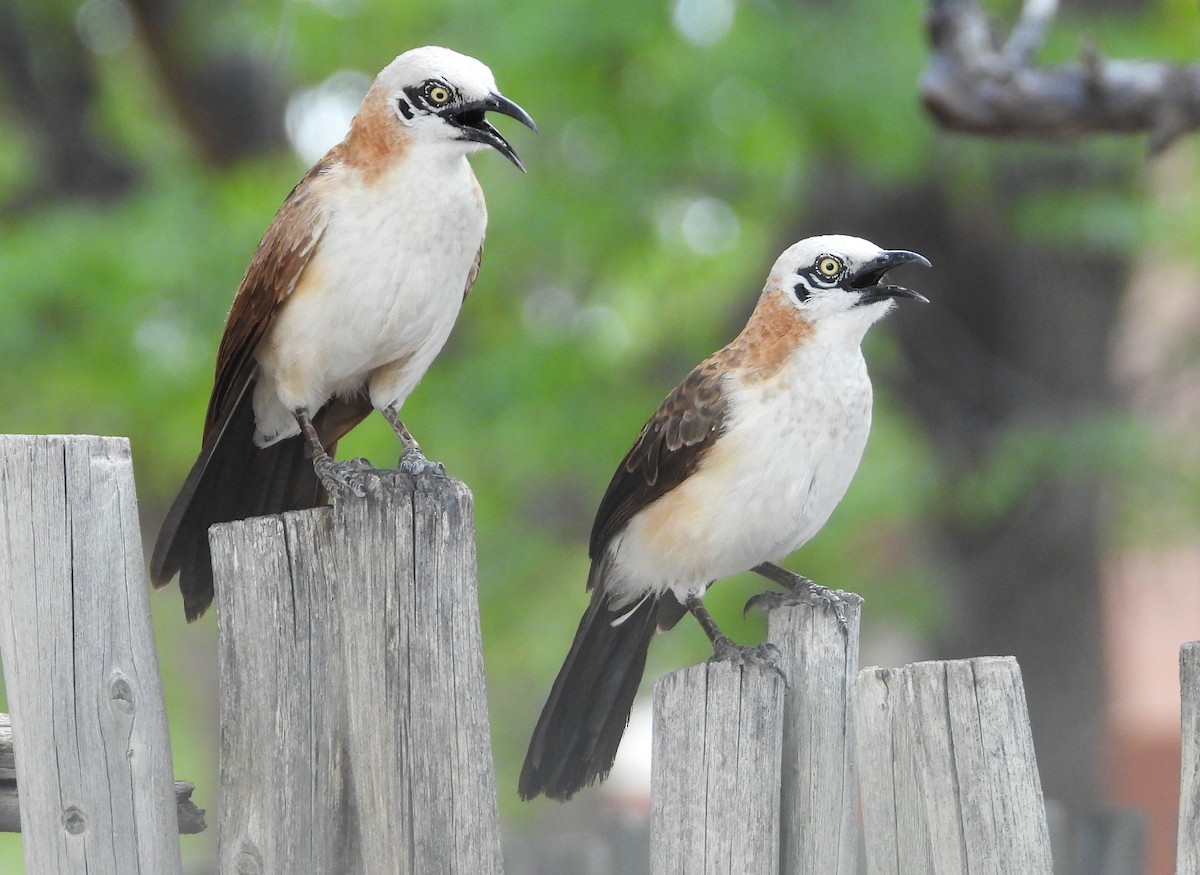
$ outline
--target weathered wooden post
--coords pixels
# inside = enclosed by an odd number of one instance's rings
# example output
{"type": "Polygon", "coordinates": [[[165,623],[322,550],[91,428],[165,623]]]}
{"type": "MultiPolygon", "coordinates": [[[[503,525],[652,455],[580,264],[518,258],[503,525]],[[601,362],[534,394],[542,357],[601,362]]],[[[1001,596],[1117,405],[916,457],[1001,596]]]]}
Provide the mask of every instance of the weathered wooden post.
{"type": "Polygon", "coordinates": [[[651,870],[656,875],[695,875],[773,875],[779,871],[779,807],[784,683],[777,673],[758,665],[742,665],[730,662],[709,662],[668,674],[655,683],[653,732],[651,870]]]}
{"type": "MultiPolygon", "coordinates": [[[[16,780],[15,757],[10,714],[0,712],[0,832],[21,832],[19,794],[16,780]]],[[[206,830],[205,811],[190,800],[195,788],[190,782],[174,781],[174,791],[179,834],[194,834],[206,830]]]]}
{"type": "Polygon", "coordinates": [[[1182,709],[1182,768],[1177,843],[1176,875],[1200,875],[1200,640],[1182,645],[1180,656],[1180,666],[1182,709]]]}
{"type": "Polygon", "coordinates": [[[1019,668],[1012,657],[986,657],[967,660],[919,663],[899,669],[868,668],[858,674],[856,708],[859,774],[869,875],[949,875],[953,873],[1050,875],[1052,867],[1047,822],[1019,668]]]}
{"type": "Polygon", "coordinates": [[[221,873],[455,873],[481,875],[501,872],[499,831],[482,662],[470,493],[463,484],[443,478],[381,472],[381,493],[314,510],[220,525],[211,530],[218,609],[222,747],[219,840],[221,873]]]}
{"type": "Polygon", "coordinates": [[[129,446],[127,439],[84,436],[1,436],[0,441],[0,646],[15,743],[21,826],[27,871],[43,875],[74,872],[159,875],[182,872],[167,725],[153,640],[129,446]]]}
{"type": "Polygon", "coordinates": [[[789,680],[784,699],[781,817],[781,875],[853,875],[857,870],[857,825],[858,815],[852,694],[857,671],[861,601],[844,606],[847,626],[844,631],[832,611],[805,605],[777,608],[769,614],[768,640],[780,650],[780,665],[789,680]]]}

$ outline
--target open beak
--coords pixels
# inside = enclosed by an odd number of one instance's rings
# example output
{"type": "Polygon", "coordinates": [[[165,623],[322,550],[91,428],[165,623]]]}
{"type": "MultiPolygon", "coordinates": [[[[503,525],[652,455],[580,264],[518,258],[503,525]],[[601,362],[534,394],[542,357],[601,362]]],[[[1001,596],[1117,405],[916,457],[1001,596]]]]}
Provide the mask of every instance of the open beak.
{"type": "Polygon", "coordinates": [[[504,114],[514,118],[536,133],[537,127],[532,117],[517,104],[500,94],[492,93],[482,100],[468,104],[456,106],[446,112],[447,119],[461,130],[461,139],[482,143],[496,149],[524,173],[526,169],[515,151],[508,142],[486,118],[486,113],[490,111],[504,114]]]}
{"type": "Polygon", "coordinates": [[[868,304],[890,299],[908,298],[928,303],[928,299],[919,293],[903,287],[884,283],[884,278],[889,271],[903,264],[918,264],[925,267],[932,267],[928,259],[914,252],[901,250],[882,251],[879,256],[861,267],[850,280],[849,288],[860,291],[859,304],[868,304]]]}

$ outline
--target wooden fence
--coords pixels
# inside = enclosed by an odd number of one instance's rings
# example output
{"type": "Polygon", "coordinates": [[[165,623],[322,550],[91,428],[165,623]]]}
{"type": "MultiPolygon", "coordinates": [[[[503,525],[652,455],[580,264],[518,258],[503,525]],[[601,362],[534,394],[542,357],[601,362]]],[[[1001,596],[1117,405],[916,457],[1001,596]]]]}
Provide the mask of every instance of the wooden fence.
{"type": "MultiPolygon", "coordinates": [[[[387,475],[382,495],[311,511],[215,526],[211,534],[217,590],[222,745],[217,827],[220,873],[500,873],[502,864],[481,655],[470,493],[459,482],[387,475]]],[[[857,670],[859,609],[850,610],[848,635],[823,611],[793,606],[772,613],[768,630],[790,683],[756,665],[702,664],[667,675],[656,683],[651,865],[653,873],[848,875],[863,869],[871,875],[946,873],[1051,874],[1052,825],[1042,798],[1018,666],[1008,657],[857,670]]],[[[181,873],[178,833],[203,829],[202,813],[189,802],[190,785],[174,783],[153,643],[128,443],[113,438],[0,436],[0,646],[12,723],[0,717],[0,829],[21,830],[29,873],[181,873]]],[[[1182,648],[1184,767],[1179,820],[1178,874],[1200,875],[1200,641],[1182,648]]],[[[1078,875],[1061,851],[1055,875],[1078,875]]]]}

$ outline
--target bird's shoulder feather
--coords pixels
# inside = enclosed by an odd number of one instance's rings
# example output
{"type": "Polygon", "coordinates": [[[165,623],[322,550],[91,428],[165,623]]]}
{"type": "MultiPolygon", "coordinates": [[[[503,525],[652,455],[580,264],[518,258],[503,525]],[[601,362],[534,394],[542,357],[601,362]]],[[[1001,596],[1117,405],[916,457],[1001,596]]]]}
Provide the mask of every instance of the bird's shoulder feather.
{"type": "Polygon", "coordinates": [[[724,428],[728,413],[728,399],[723,385],[725,368],[720,352],[702,362],[669,394],[646,424],[618,467],[603,497],[593,525],[589,552],[593,559],[598,558],[609,541],[640,511],[682,483],[698,466],[724,428]]]}
{"type": "Polygon", "coordinates": [[[329,169],[331,158],[327,157],[312,167],[285,199],[259,244],[241,282],[230,312],[218,350],[214,383],[205,423],[205,439],[219,422],[255,368],[254,352],[268,334],[285,302],[296,287],[305,269],[311,261],[326,227],[327,219],[314,185],[318,178],[329,169]]]}

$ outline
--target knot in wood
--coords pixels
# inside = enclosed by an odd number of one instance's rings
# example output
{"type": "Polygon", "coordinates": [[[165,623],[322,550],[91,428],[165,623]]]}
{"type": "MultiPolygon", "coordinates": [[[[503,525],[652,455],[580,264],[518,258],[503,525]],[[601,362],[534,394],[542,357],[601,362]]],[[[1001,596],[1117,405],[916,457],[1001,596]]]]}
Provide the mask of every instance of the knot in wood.
{"type": "Polygon", "coordinates": [[[119,711],[130,713],[135,709],[133,686],[125,675],[119,671],[114,671],[110,679],[109,689],[112,706],[119,711]]]}
{"type": "Polygon", "coordinates": [[[239,875],[262,875],[263,869],[262,855],[252,842],[244,841],[234,861],[234,871],[239,875]]]}
{"type": "Polygon", "coordinates": [[[79,835],[87,828],[87,818],[84,812],[77,806],[72,805],[63,810],[61,817],[61,822],[65,830],[72,835],[79,835]]]}

